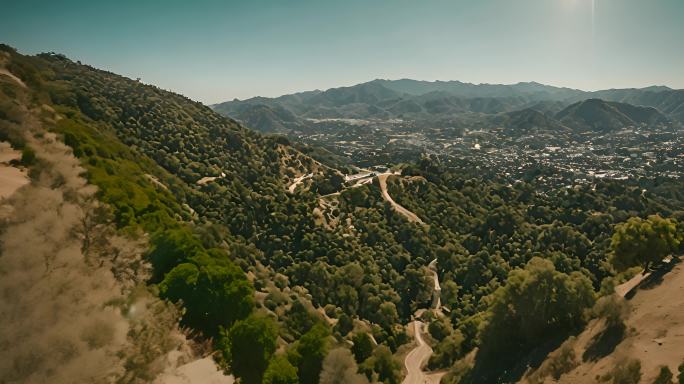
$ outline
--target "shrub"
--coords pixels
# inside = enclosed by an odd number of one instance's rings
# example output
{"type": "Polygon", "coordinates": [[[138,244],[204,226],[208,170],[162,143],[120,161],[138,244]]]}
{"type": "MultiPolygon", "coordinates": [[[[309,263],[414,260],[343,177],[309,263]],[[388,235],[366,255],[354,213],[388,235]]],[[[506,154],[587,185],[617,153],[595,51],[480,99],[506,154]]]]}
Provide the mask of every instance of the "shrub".
{"type": "Polygon", "coordinates": [[[361,363],[371,356],[373,352],[373,344],[371,339],[369,335],[365,332],[361,332],[353,336],[352,339],[353,345],[351,349],[353,353],[357,363],[361,363]]]}
{"type": "Polygon", "coordinates": [[[673,374],[667,366],[661,366],[658,375],[654,381],[653,384],[673,384],[673,374]]]}
{"type": "Polygon", "coordinates": [[[604,296],[597,300],[591,311],[592,315],[597,318],[603,318],[606,320],[607,326],[615,326],[623,323],[625,318],[629,313],[629,306],[626,300],[623,298],[613,294],[614,295],[604,296]]]}
{"type": "Polygon", "coordinates": [[[298,380],[297,369],[283,356],[277,356],[271,360],[264,374],[263,380],[263,384],[297,384],[298,380]]]}
{"type": "Polygon", "coordinates": [[[30,166],[34,164],[36,160],[36,156],[35,151],[31,148],[27,146],[25,146],[22,151],[21,162],[22,164],[26,166],[30,166]]]}
{"type": "Polygon", "coordinates": [[[438,318],[431,322],[428,327],[428,330],[431,336],[437,340],[440,341],[447,337],[451,332],[449,325],[442,319],[438,318]]]}
{"type": "Polygon", "coordinates": [[[621,360],[617,361],[612,371],[608,375],[608,379],[612,378],[612,384],[639,384],[642,375],[641,370],[641,364],[638,359],[626,358],[621,360]]]}
{"type": "Polygon", "coordinates": [[[577,357],[574,349],[576,338],[573,336],[564,342],[558,349],[549,355],[545,362],[533,373],[528,378],[528,382],[534,384],[538,383],[540,384],[544,382],[546,377],[550,376],[554,379],[557,380],[564,374],[569,372],[578,365],[577,357]]]}

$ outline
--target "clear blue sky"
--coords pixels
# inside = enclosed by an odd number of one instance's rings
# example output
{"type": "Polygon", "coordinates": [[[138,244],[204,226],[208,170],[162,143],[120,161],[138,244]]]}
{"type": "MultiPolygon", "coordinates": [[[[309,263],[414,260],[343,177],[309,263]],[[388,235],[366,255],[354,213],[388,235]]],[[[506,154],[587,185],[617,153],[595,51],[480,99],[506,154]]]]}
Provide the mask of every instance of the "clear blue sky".
{"type": "Polygon", "coordinates": [[[89,64],[176,91],[194,99],[209,103],[258,95],[273,96],[299,91],[355,84],[377,78],[404,78],[499,83],[531,81],[590,90],[615,87],[639,87],[657,84],[684,89],[684,0],[272,0],[217,1],[187,0],[59,0],[42,1],[3,1],[0,7],[0,40],[28,53],[55,51],[89,64]]]}

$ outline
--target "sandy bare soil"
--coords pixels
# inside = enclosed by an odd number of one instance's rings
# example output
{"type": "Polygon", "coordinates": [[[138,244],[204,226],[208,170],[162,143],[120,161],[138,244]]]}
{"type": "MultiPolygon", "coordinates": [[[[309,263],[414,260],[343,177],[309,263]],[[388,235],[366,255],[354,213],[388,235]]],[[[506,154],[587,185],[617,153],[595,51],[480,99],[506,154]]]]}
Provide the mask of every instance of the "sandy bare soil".
{"type": "Polygon", "coordinates": [[[13,194],[17,190],[21,187],[29,183],[29,179],[26,170],[9,165],[10,160],[20,159],[21,153],[15,150],[10,147],[9,143],[4,142],[0,142],[0,200],[7,198],[13,194]]]}
{"type": "Polygon", "coordinates": [[[377,176],[379,181],[382,194],[384,199],[390,203],[397,212],[405,216],[409,221],[413,222],[417,222],[423,225],[423,221],[414,213],[402,206],[395,202],[389,194],[387,190],[387,178],[391,174],[382,174],[377,176]]]}
{"type": "MultiPolygon", "coordinates": [[[[589,323],[585,331],[578,335],[574,350],[580,365],[560,378],[559,383],[595,383],[597,376],[604,375],[612,369],[619,360],[626,357],[639,359],[641,363],[642,383],[650,383],[654,381],[660,366],[665,365],[676,375],[678,366],[684,361],[684,263],[679,263],[669,272],[660,277],[655,273],[650,276],[637,275],[631,280],[617,288],[618,294],[624,294],[633,289],[633,293],[627,294],[630,311],[625,321],[626,329],[624,337],[609,354],[601,358],[584,361],[583,356],[596,336],[605,330],[604,320],[595,320],[589,323]]],[[[549,377],[546,382],[552,382],[549,377]]]]}
{"type": "Polygon", "coordinates": [[[181,366],[170,372],[161,375],[155,380],[154,384],[233,384],[235,381],[233,375],[226,376],[220,371],[217,368],[210,356],[205,358],[193,361],[181,366]]]}
{"type": "Polygon", "coordinates": [[[288,191],[293,194],[297,186],[307,179],[313,177],[313,172],[308,174],[297,177],[294,179],[292,184],[288,187],[288,191]]]}
{"type": "Polygon", "coordinates": [[[0,67],[0,75],[3,75],[8,77],[18,84],[22,87],[26,88],[26,86],[24,82],[6,69],[0,67]]]}

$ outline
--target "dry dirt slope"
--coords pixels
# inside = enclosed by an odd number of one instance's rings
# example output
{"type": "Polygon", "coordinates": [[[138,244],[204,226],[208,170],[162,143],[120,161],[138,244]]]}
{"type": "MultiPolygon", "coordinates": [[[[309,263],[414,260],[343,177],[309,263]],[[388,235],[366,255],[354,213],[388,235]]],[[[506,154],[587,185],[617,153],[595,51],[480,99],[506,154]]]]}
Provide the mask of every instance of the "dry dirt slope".
{"type": "Polygon", "coordinates": [[[606,329],[604,320],[595,320],[589,323],[585,331],[577,336],[574,348],[578,365],[575,369],[563,375],[556,381],[549,377],[545,379],[544,383],[592,383],[601,382],[597,379],[612,370],[615,365],[626,358],[640,359],[642,376],[640,383],[653,383],[658,373],[660,366],[665,365],[677,376],[679,366],[684,360],[684,263],[680,262],[674,266],[672,270],[661,277],[644,282],[633,292],[633,296],[628,295],[629,311],[625,321],[625,335],[621,342],[609,344],[616,347],[613,351],[609,346],[604,357],[600,355],[593,358],[585,357],[594,337],[606,329]]]}

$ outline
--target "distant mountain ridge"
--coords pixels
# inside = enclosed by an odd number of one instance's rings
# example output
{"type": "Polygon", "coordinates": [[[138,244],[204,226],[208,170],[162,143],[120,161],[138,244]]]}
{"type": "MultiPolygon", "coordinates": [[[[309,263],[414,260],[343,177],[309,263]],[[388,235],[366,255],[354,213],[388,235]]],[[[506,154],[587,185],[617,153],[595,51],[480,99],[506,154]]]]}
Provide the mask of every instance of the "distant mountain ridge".
{"type": "MultiPolygon", "coordinates": [[[[235,100],[217,104],[211,106],[215,111],[242,121],[248,126],[263,132],[276,132],[285,133],[304,123],[308,119],[392,119],[425,120],[451,118],[467,115],[493,115],[532,108],[551,116],[576,103],[591,99],[598,99],[654,109],[649,111],[607,104],[604,112],[615,115],[609,118],[604,113],[603,121],[610,124],[663,123],[669,120],[684,122],[684,90],[675,90],[662,86],[655,86],[639,89],[614,89],[591,92],[568,88],[557,87],[531,82],[507,85],[497,84],[474,84],[457,81],[421,81],[408,79],[394,80],[377,79],[372,81],[351,86],[304,92],[272,98],[258,97],[242,100],[235,100]],[[634,116],[630,117],[630,113],[646,113],[644,118],[634,116]]],[[[583,129],[593,124],[584,122],[570,125],[583,129]]],[[[601,114],[589,114],[597,117],[601,114]]]]}
{"type": "Polygon", "coordinates": [[[556,99],[560,100],[580,95],[583,91],[569,88],[563,88],[546,85],[534,82],[523,82],[509,85],[497,84],[478,84],[466,83],[458,81],[436,81],[432,82],[407,79],[399,80],[375,80],[371,82],[376,82],[388,88],[396,91],[413,95],[420,95],[437,91],[445,92],[455,96],[468,98],[479,97],[512,97],[525,95],[545,100],[552,99],[556,99]]]}

